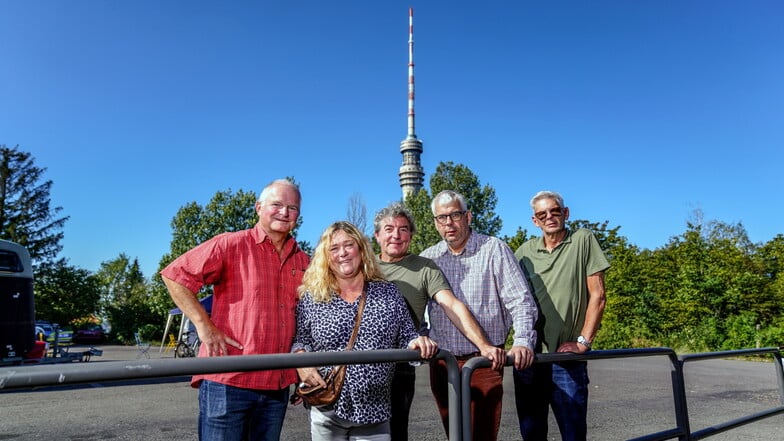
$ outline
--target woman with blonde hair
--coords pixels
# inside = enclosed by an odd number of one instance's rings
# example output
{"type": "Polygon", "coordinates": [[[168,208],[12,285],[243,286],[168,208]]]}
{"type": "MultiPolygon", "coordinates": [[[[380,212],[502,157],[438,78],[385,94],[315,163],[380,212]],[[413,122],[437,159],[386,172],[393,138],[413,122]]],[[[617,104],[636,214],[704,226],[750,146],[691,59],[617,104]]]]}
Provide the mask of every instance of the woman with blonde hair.
{"type": "MultiPolygon", "coordinates": [[[[297,330],[292,352],[345,350],[353,330],[361,297],[365,295],[365,304],[353,350],[369,350],[402,348],[419,349],[423,358],[430,358],[438,351],[435,342],[417,333],[404,300],[394,283],[385,281],[368,241],[356,227],[348,222],[341,221],[331,225],[323,232],[299,289],[300,299],[297,308],[297,330]]],[[[350,439],[355,440],[390,440],[389,420],[391,411],[390,392],[394,362],[371,364],[349,365],[340,395],[334,404],[321,407],[312,407],[310,411],[312,440],[350,439]]],[[[318,368],[297,368],[301,382],[309,386],[322,385],[330,367],[318,368]]]]}

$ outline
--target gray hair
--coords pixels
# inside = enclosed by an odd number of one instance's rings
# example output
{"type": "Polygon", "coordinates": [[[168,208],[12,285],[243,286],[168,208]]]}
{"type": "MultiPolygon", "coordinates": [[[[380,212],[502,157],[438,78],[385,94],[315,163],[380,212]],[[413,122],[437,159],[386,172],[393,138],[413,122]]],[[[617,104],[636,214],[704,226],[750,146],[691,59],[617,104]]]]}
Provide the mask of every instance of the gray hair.
{"type": "Polygon", "coordinates": [[[298,185],[294,184],[294,183],[287,179],[276,179],[269,183],[260,193],[258,198],[258,202],[265,202],[271,191],[273,187],[278,186],[285,186],[289,187],[295,191],[301,204],[301,194],[298,185]]]}
{"type": "Polygon", "coordinates": [[[415,225],[414,220],[411,214],[401,202],[394,202],[377,212],[374,219],[374,230],[377,234],[381,228],[381,222],[385,219],[392,217],[392,218],[399,217],[405,217],[409,224],[411,234],[415,234],[415,225]]]}
{"type": "Polygon", "coordinates": [[[458,202],[462,211],[467,211],[468,209],[464,196],[454,191],[450,190],[443,190],[434,197],[431,203],[431,211],[435,217],[436,211],[436,205],[446,205],[456,201],[458,202]]]}
{"type": "Polygon", "coordinates": [[[530,206],[535,212],[535,205],[539,200],[546,199],[554,199],[560,207],[565,208],[563,197],[557,192],[551,191],[540,191],[536,193],[530,201],[530,206]]]}

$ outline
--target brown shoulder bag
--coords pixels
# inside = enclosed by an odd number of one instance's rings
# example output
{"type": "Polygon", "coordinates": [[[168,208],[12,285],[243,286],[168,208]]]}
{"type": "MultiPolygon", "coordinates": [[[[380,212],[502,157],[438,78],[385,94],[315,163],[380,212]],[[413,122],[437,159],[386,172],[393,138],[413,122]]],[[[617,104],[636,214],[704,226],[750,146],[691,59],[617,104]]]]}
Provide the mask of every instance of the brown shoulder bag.
{"type": "MultiPolygon", "coordinates": [[[[304,400],[308,405],[318,407],[332,404],[337,401],[342,388],[346,373],[346,365],[333,366],[333,367],[324,379],[326,386],[324,387],[318,385],[314,386],[298,386],[295,390],[295,394],[304,400]]],[[[352,349],[357,336],[366,300],[366,293],[364,289],[361,296],[354,327],[352,334],[347,344],[346,351],[350,351],[352,349]]]]}

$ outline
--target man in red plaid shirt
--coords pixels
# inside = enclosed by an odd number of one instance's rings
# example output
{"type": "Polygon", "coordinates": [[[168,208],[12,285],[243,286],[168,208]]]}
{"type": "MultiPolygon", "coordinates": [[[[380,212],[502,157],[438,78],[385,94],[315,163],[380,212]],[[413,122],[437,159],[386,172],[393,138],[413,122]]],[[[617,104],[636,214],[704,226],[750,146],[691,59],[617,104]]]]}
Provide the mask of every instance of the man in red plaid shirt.
{"type": "MultiPolygon", "coordinates": [[[[295,308],[297,300],[297,290],[310,259],[298,246],[291,234],[299,215],[301,196],[297,185],[282,179],[271,182],[261,193],[254,207],[260,219],[252,229],[220,234],[190,250],[176,259],[160,273],[175,303],[194,324],[201,341],[199,356],[215,356],[280,353],[288,353],[296,333],[295,308]],[[210,315],[198,301],[197,294],[204,285],[213,285],[213,304],[210,315]]],[[[251,372],[224,373],[193,376],[192,387],[199,387],[199,438],[205,440],[279,440],[289,398],[289,386],[298,380],[294,368],[251,372]]]]}

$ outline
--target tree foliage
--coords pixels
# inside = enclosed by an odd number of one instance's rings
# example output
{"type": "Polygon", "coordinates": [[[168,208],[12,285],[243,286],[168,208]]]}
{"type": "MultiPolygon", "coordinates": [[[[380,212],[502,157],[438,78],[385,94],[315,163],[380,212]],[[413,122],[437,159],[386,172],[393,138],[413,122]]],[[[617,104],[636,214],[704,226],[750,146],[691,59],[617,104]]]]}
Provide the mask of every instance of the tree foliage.
{"type": "Polygon", "coordinates": [[[608,303],[599,340],[603,347],[670,346],[678,350],[701,351],[736,349],[758,345],[780,345],[784,336],[782,321],[784,293],[778,284],[778,257],[783,249],[781,235],[760,247],[751,243],[743,226],[715,221],[703,222],[701,214],[697,213],[694,220],[687,222],[686,231],[658,249],[640,251],[621,237],[610,249],[612,267],[607,274],[608,303]]]}
{"type": "Polygon", "coordinates": [[[42,180],[46,168],[37,167],[31,154],[20,150],[16,147],[10,148],[5,145],[0,145],[0,238],[19,243],[27,248],[35,265],[53,262],[63,247],[60,243],[64,236],[62,230],[68,216],[59,217],[62,207],[51,207],[50,194],[52,180],[42,180]]]}
{"type": "Polygon", "coordinates": [[[96,306],[99,302],[100,296],[100,281],[87,270],[67,265],[63,258],[55,262],[46,263],[39,266],[36,271],[34,285],[36,318],[47,320],[64,326],[69,324],[75,319],[90,316],[96,313],[96,306]]]}
{"type": "MultiPolygon", "coordinates": [[[[223,232],[239,231],[253,227],[257,223],[258,217],[255,211],[256,193],[240,190],[235,193],[230,190],[218,191],[204,207],[194,201],[186,204],[178,210],[171,222],[172,232],[172,240],[170,244],[170,251],[163,256],[159,262],[158,270],[151,280],[151,296],[156,308],[162,322],[168,312],[174,305],[160,276],[159,272],[176,258],[203,242],[223,232]]],[[[202,296],[210,294],[212,289],[210,285],[204,288],[202,296]]]]}
{"type": "Polygon", "coordinates": [[[96,276],[101,281],[101,305],[112,326],[112,336],[123,342],[134,342],[134,333],[149,325],[160,327],[162,323],[162,317],[150,292],[147,281],[141,271],[137,259],[132,260],[127,256],[121,253],[115,260],[103,262],[96,276]]]}

